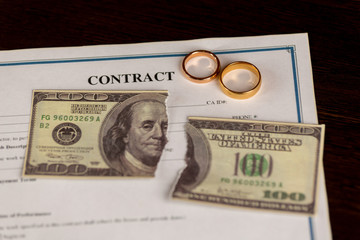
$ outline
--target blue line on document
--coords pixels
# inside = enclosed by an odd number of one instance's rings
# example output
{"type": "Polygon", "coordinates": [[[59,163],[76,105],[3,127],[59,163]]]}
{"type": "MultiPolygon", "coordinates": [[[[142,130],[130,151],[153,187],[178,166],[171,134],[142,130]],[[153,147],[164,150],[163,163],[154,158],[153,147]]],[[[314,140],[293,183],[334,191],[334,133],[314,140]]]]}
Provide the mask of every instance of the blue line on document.
{"type": "MultiPolygon", "coordinates": [[[[49,64],[70,63],[85,62],[108,61],[120,60],[143,59],[153,58],[176,57],[183,57],[188,54],[181,53],[172,54],[159,54],[145,55],[123,56],[109,57],[87,58],[64,59],[58,60],[50,60],[30,61],[10,62],[0,63],[0,66],[11,66],[28,65],[49,64]]],[[[214,53],[219,54],[231,54],[249,52],[273,51],[284,50],[289,50],[291,47],[280,47],[276,48],[269,48],[247,49],[238,50],[220,51],[214,51],[214,53]]]]}
{"type": "Polygon", "coordinates": [[[186,55],[187,54],[157,54],[153,55],[146,55],[140,56],[142,55],[130,56],[112,57],[92,58],[68,59],[56,60],[51,60],[33,61],[13,62],[4,63],[0,63],[0,66],[9,66],[30,65],[49,64],[70,63],[88,62],[107,61],[122,60],[141,59],[154,58],[175,57],[182,57],[186,55]]]}
{"type": "Polygon", "coordinates": [[[309,223],[310,237],[311,240],[315,240],[314,234],[313,231],[313,226],[312,219],[310,216],[308,219],[309,223]]]}
{"type": "Polygon", "coordinates": [[[295,91],[295,96],[297,111],[298,119],[298,123],[301,123],[302,121],[301,109],[300,102],[300,98],[298,84],[296,64],[296,61],[294,47],[292,47],[291,49],[290,47],[291,55],[292,64],[293,72],[293,76],[295,91]]]}
{"type": "Polygon", "coordinates": [[[214,53],[219,54],[230,54],[239,53],[252,52],[256,52],[271,51],[288,50],[290,50],[291,47],[287,47],[289,46],[285,47],[269,48],[247,49],[238,50],[222,51],[214,51],[214,53]]]}

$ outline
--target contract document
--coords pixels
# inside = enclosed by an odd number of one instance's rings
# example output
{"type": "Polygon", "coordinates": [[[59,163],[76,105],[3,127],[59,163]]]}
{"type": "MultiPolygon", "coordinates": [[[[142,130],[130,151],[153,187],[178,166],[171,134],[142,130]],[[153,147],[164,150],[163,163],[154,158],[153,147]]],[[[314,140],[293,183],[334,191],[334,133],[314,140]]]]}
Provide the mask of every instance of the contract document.
{"type": "Polygon", "coordinates": [[[317,116],[308,39],[307,34],[290,34],[252,37],[200,39],[196,40],[117,45],[17,50],[0,52],[0,100],[0,239],[77,239],[169,239],[173,240],[194,239],[239,239],[318,240],[331,239],[331,233],[323,168],[319,166],[316,210],[314,215],[227,207],[215,205],[204,205],[172,199],[171,192],[180,172],[185,168],[186,140],[185,127],[188,117],[205,117],[317,124],[317,116]],[[154,91],[169,91],[166,103],[168,118],[167,142],[153,178],[69,179],[22,177],[31,110],[32,91],[36,89],[53,90],[154,91]],[[185,78],[181,70],[181,64],[187,53],[200,49],[211,51],[219,58],[222,68],[235,60],[253,63],[259,70],[262,77],[262,84],[258,93],[249,99],[241,100],[232,99],[222,92],[217,79],[205,84],[193,83],[185,78]]]}

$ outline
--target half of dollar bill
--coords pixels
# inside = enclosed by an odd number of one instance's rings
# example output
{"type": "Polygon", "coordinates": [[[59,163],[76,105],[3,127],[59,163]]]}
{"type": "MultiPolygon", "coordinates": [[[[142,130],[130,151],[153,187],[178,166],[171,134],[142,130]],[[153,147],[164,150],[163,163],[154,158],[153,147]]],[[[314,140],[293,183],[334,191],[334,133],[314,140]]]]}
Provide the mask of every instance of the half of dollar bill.
{"type": "Polygon", "coordinates": [[[157,165],[167,141],[167,130],[168,120],[165,102],[167,97],[167,91],[100,91],[46,90],[33,90],[31,121],[29,131],[28,142],[23,172],[23,176],[84,177],[149,177],[154,176],[157,165]]]}
{"type": "Polygon", "coordinates": [[[186,159],[187,166],[182,172],[174,189],[172,195],[175,198],[198,201],[198,202],[219,204],[257,209],[265,209],[309,214],[313,214],[315,210],[318,170],[322,163],[324,135],[324,125],[316,125],[289,123],[252,121],[225,119],[190,117],[186,127],[186,132],[188,141],[186,159]]]}

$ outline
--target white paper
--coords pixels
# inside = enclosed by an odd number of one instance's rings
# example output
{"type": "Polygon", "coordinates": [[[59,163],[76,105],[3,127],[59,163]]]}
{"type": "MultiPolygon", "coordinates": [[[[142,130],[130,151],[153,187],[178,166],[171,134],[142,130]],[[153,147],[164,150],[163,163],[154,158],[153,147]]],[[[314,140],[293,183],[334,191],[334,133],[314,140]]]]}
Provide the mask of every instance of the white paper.
{"type": "Polygon", "coordinates": [[[291,34],[254,37],[203,39],[198,40],[119,45],[19,50],[0,52],[0,100],[0,239],[173,239],[267,239],[318,240],[331,239],[331,234],[323,170],[320,168],[317,209],[317,214],[313,217],[240,208],[230,208],[177,201],[170,198],[170,191],[179,172],[183,169],[186,144],[184,125],[188,116],[218,117],[291,122],[317,123],[317,117],[307,34],[291,34]],[[45,179],[22,179],[21,174],[31,108],[31,94],[33,89],[143,90],[168,90],[169,140],[154,179],[75,180],[45,179]],[[217,54],[223,67],[234,61],[248,61],[258,67],[262,76],[262,87],[255,96],[246,100],[234,100],[223,94],[217,80],[204,84],[198,84],[188,81],[181,73],[181,63],[186,53],[203,48],[217,54]],[[112,75],[120,79],[112,84],[112,75]],[[137,75],[143,82],[136,80],[137,75]]]}

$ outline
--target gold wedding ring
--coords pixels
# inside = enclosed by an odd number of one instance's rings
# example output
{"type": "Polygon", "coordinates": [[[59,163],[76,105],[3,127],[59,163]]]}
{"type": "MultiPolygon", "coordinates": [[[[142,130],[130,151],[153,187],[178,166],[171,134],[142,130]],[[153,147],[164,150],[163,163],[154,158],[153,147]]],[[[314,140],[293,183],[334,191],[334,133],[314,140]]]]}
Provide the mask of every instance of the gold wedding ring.
{"type": "Polygon", "coordinates": [[[239,99],[245,99],[249,98],[253,96],[259,91],[261,84],[261,76],[260,72],[257,67],[250,63],[242,61],[237,61],[239,62],[234,62],[226,66],[222,72],[221,71],[220,80],[220,85],[223,92],[228,96],[232,98],[239,99]],[[253,85],[256,85],[248,90],[243,90],[239,91],[230,89],[229,86],[224,85],[224,79],[225,75],[226,75],[232,71],[237,70],[241,69],[249,71],[254,74],[253,85]]]}
{"type": "Polygon", "coordinates": [[[220,62],[217,56],[211,52],[210,51],[202,50],[197,50],[187,54],[182,63],[182,68],[183,72],[187,79],[193,82],[198,83],[206,83],[210,81],[216,77],[219,74],[220,70],[220,62]],[[192,59],[196,57],[206,57],[210,59],[214,62],[215,66],[214,70],[208,75],[206,76],[194,76],[195,74],[190,74],[187,68],[187,63],[192,59]]]}

